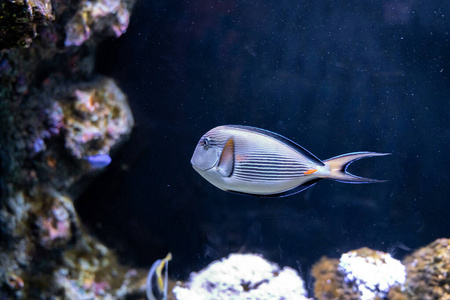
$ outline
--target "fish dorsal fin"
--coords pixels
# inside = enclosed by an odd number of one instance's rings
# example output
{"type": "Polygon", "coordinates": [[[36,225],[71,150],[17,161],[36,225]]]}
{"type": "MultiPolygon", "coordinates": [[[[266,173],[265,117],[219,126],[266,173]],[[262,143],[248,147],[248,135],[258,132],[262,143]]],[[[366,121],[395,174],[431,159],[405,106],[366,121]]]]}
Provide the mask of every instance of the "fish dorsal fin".
{"type": "Polygon", "coordinates": [[[268,136],[277,140],[281,142],[295,150],[312,161],[316,164],[321,166],[325,165],[321,160],[304,148],[293,141],[279,134],[263,129],[255,127],[250,126],[238,125],[226,125],[229,127],[254,132],[268,136]]]}
{"type": "Polygon", "coordinates": [[[222,175],[226,177],[230,177],[232,175],[234,168],[234,159],[235,161],[234,152],[234,141],[231,137],[226,143],[221,154],[217,168],[222,175]]]}

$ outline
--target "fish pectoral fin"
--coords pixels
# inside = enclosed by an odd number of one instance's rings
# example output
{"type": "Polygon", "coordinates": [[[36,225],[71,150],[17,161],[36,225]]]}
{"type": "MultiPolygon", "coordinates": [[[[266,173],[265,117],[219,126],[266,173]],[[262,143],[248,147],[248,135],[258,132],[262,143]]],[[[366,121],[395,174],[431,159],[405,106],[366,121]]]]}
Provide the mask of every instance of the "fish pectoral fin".
{"type": "Polygon", "coordinates": [[[232,175],[234,168],[235,155],[234,146],[234,141],[231,137],[226,143],[221,154],[218,165],[217,167],[220,173],[221,174],[226,177],[230,177],[232,175]]]}

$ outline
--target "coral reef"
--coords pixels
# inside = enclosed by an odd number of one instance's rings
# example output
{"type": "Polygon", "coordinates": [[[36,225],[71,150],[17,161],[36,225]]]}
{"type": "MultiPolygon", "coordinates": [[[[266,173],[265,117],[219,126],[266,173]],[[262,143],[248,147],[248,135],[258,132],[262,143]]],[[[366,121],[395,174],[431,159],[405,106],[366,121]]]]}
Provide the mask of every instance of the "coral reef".
{"type": "Polygon", "coordinates": [[[60,91],[57,99],[50,97],[37,96],[33,99],[22,99],[12,105],[6,106],[10,103],[3,103],[3,111],[5,118],[1,121],[11,130],[0,132],[4,146],[0,151],[4,171],[8,176],[8,181],[22,187],[31,187],[37,184],[47,184],[59,189],[67,188],[88,171],[89,167],[82,159],[93,155],[108,154],[113,147],[119,145],[121,141],[129,135],[133,124],[133,119],[124,95],[111,79],[102,79],[87,83],[70,85],[66,87],[64,92],[60,91]],[[87,101],[88,108],[83,101],[87,101]]]}
{"type": "Polygon", "coordinates": [[[391,287],[396,286],[401,286],[405,280],[405,268],[400,261],[392,258],[389,254],[365,248],[362,248],[357,250],[351,251],[342,255],[339,264],[339,271],[344,274],[344,281],[345,285],[357,290],[360,294],[360,300],[366,300],[381,298],[386,298],[391,287]]]}
{"type": "Polygon", "coordinates": [[[33,38],[35,38],[37,34],[36,28],[41,25],[45,25],[45,23],[53,20],[51,0],[20,0],[16,1],[10,0],[6,0],[0,2],[0,49],[5,49],[19,47],[29,47],[33,38]]]}
{"type": "Polygon", "coordinates": [[[450,299],[450,239],[439,239],[426,246],[417,250],[412,254],[408,256],[403,260],[403,264],[406,266],[407,274],[404,294],[405,298],[413,300],[450,299]]]}
{"type": "Polygon", "coordinates": [[[189,299],[265,299],[308,299],[304,287],[304,283],[296,271],[291,268],[287,267],[280,269],[278,265],[269,262],[258,255],[252,254],[230,254],[229,257],[212,263],[205,269],[197,273],[192,273],[189,282],[181,286],[177,286],[173,289],[173,293],[178,300],[189,299]]]}
{"type": "Polygon", "coordinates": [[[65,45],[68,46],[74,45],[78,47],[91,37],[93,32],[101,32],[109,28],[117,38],[124,33],[128,27],[130,15],[129,11],[125,2],[118,0],[99,0],[97,1],[84,1],[82,2],[78,11],[66,25],[66,34],[65,45]]]}
{"type": "Polygon", "coordinates": [[[65,147],[73,156],[79,159],[88,156],[100,154],[107,154],[112,147],[124,136],[128,135],[133,124],[133,118],[125,97],[113,80],[108,79],[104,79],[97,84],[86,89],[75,89],[73,93],[76,99],[63,102],[64,122],[66,130],[65,137],[65,147]]]}
{"type": "Polygon", "coordinates": [[[363,300],[376,299],[386,299],[391,288],[396,287],[402,287],[405,281],[405,268],[400,261],[393,259],[389,254],[365,248],[363,248],[343,254],[339,260],[323,258],[313,266],[312,273],[316,280],[314,289],[315,295],[318,299],[359,299],[363,300]]]}
{"type": "Polygon", "coordinates": [[[0,258],[0,281],[1,285],[0,296],[5,298],[13,295],[18,298],[37,298],[57,296],[67,299],[76,299],[112,296],[120,298],[126,295],[129,291],[129,285],[140,280],[137,272],[119,265],[113,253],[100,243],[84,233],[75,212],[71,199],[55,191],[51,192],[46,189],[41,191],[36,190],[32,196],[17,191],[12,197],[8,197],[1,208],[1,222],[2,242],[0,258]]]}
{"type": "Polygon", "coordinates": [[[87,175],[108,165],[115,148],[128,139],[134,122],[126,97],[112,79],[101,77],[94,73],[94,54],[97,46],[93,40],[80,46],[66,47],[80,16],[90,18],[82,21],[87,24],[91,37],[95,35],[97,41],[108,35],[118,36],[126,30],[134,0],[110,1],[85,1],[7,0],[1,2],[0,19],[0,113],[0,231],[0,299],[30,299],[57,298],[66,299],[123,298],[134,293],[143,293],[139,272],[120,265],[112,252],[84,231],[73,206],[73,200],[79,191],[76,184],[87,175]]]}
{"type": "Polygon", "coordinates": [[[312,275],[315,279],[314,290],[314,294],[316,298],[320,300],[341,299],[357,299],[358,297],[357,293],[350,291],[345,291],[343,286],[344,280],[344,274],[338,271],[339,259],[330,259],[326,257],[322,257],[318,262],[314,264],[311,271],[312,275]]]}
{"type": "MultiPolygon", "coordinates": [[[[127,140],[133,126],[133,119],[126,97],[114,80],[100,76],[94,72],[96,43],[107,36],[119,37],[126,31],[135,0],[5,0],[0,2],[0,181],[0,299],[120,299],[144,296],[146,271],[131,269],[118,263],[116,255],[84,230],[73,205],[78,191],[73,191],[79,181],[88,175],[107,166],[114,157],[114,150],[127,140]]],[[[415,252],[403,261],[404,266],[387,254],[365,248],[345,253],[340,260],[321,259],[312,269],[315,279],[315,295],[317,299],[450,299],[449,267],[450,263],[449,239],[440,239],[415,252]]],[[[192,275],[189,282],[175,287],[169,297],[175,296],[179,299],[281,299],[307,299],[304,283],[295,270],[287,267],[282,269],[257,255],[232,254],[226,259],[214,262],[206,269],[192,275]]]]}

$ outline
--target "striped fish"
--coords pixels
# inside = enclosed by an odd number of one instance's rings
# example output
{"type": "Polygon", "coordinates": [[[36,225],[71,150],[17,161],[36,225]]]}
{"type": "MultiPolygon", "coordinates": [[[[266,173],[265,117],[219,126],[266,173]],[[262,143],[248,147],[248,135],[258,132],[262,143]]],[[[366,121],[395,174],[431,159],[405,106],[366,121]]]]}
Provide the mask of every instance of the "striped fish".
{"type": "Polygon", "coordinates": [[[388,155],[388,153],[362,152],[349,153],[322,161],[306,150],[292,141],[278,134],[265,130],[253,127],[236,125],[227,125],[217,127],[207,132],[200,140],[197,145],[191,160],[192,167],[202,176],[212,184],[221,189],[227,191],[251,195],[280,197],[294,194],[309,188],[320,180],[325,178],[348,183],[364,183],[383,182],[379,180],[359,177],[346,172],[347,167],[356,160],[367,157],[388,155]]]}

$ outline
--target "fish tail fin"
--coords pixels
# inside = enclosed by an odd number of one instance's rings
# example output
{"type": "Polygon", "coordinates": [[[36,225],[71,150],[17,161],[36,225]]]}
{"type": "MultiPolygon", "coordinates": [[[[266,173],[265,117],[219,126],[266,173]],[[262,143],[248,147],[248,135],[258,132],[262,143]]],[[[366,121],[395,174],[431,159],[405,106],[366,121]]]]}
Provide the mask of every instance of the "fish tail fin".
{"type": "Polygon", "coordinates": [[[347,171],[348,166],[353,162],[360,159],[368,157],[381,156],[390,155],[390,153],[363,152],[355,152],[334,157],[324,161],[323,162],[330,167],[330,174],[326,178],[346,183],[360,184],[365,183],[373,183],[384,182],[387,180],[379,180],[367,178],[356,176],[348,172],[347,171]]]}

